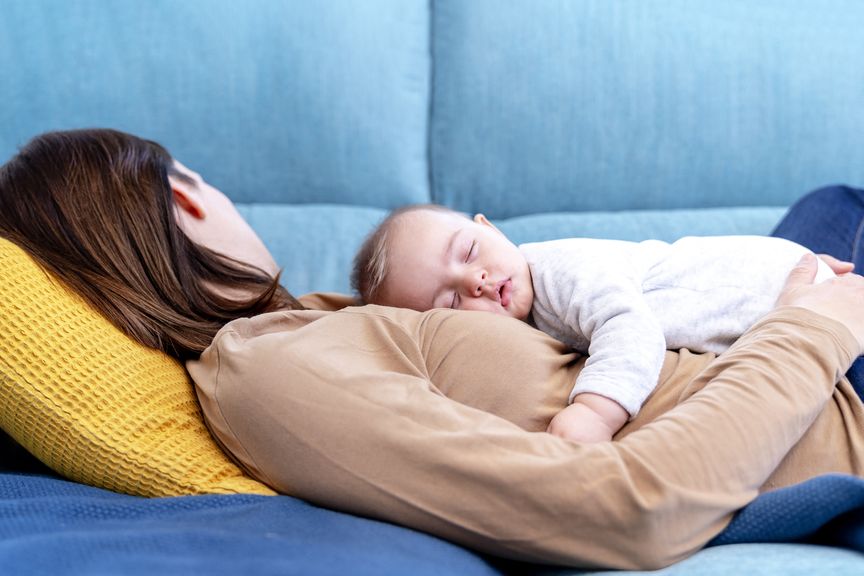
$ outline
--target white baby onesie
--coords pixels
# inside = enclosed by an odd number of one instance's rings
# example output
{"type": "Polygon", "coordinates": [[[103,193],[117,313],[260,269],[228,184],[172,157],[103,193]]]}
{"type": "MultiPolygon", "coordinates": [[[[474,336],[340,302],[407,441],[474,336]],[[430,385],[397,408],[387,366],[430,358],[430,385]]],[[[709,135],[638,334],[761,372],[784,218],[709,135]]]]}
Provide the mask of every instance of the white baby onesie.
{"type": "MultiPolygon", "coordinates": [[[[790,270],[808,249],[784,239],[758,236],[685,237],[671,244],[656,240],[640,242],[575,238],[520,245],[530,267],[535,294],[531,317],[535,326],[589,356],[569,398],[587,391],[615,400],[633,417],[656,385],[667,349],[687,348],[694,351],[722,353],[759,318],[772,309],[790,270]]],[[[835,276],[829,267],[820,261],[816,282],[835,276]]]]}

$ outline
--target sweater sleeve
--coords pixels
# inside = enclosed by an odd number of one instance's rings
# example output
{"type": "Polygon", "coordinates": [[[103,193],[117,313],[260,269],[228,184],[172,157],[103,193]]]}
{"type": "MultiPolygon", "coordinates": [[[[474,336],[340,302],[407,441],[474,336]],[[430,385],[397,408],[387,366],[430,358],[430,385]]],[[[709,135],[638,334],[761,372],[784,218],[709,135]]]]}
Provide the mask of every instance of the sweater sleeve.
{"type": "Polygon", "coordinates": [[[701,389],[676,407],[618,442],[581,445],[543,433],[529,433],[505,420],[443,396],[428,372],[426,358],[435,358],[437,378],[457,379],[495,392],[495,382],[512,378],[529,385],[540,338],[518,334],[531,329],[519,322],[493,315],[441,310],[418,315],[367,307],[334,313],[302,326],[283,325],[267,315],[227,325],[198,362],[188,363],[211,430],[247,470],[276,489],[328,507],[414,527],[491,554],[527,560],[586,567],[650,569],[667,565],[695,552],[725,527],[735,510],[747,504],[825,406],[836,381],[850,363],[857,345],[851,334],[840,325],[801,309],[787,308],[771,313],[698,377],[701,389]]]}

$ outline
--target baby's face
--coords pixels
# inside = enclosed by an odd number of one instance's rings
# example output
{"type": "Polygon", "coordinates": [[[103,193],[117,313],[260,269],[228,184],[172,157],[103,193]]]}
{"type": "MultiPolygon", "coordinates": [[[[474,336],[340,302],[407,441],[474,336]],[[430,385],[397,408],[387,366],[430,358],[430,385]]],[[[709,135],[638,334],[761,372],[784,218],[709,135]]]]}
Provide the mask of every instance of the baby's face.
{"type": "Polygon", "coordinates": [[[502,314],[524,320],[530,312],[533,296],[530,271],[526,261],[517,247],[480,214],[473,221],[459,215],[425,210],[406,213],[396,224],[392,232],[388,254],[388,274],[381,289],[379,303],[423,311],[435,308],[448,308],[485,311],[502,314]]]}

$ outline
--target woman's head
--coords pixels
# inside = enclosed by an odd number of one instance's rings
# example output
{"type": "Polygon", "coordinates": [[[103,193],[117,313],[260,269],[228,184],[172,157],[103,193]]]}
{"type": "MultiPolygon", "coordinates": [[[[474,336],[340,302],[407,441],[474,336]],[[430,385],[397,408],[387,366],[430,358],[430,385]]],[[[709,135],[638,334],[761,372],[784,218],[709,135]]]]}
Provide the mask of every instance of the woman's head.
{"type": "Polygon", "coordinates": [[[175,188],[195,189],[198,185],[160,144],[113,130],[95,129],[45,133],[33,139],[0,169],[0,235],[17,244],[136,340],[181,358],[194,357],[207,346],[221,325],[237,317],[297,304],[278,284],[278,280],[262,269],[221,254],[191,240],[178,223],[179,214],[201,208],[175,204],[175,188]]]}

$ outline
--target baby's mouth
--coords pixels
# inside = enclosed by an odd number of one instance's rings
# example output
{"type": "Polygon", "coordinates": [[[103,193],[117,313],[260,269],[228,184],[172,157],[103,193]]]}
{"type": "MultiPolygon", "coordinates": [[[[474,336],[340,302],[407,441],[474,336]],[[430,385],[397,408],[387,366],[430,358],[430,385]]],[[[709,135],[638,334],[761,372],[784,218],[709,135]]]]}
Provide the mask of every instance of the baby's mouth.
{"type": "Polygon", "coordinates": [[[510,278],[499,283],[497,288],[498,292],[499,301],[502,307],[506,308],[509,306],[512,296],[512,281],[510,278]]]}

